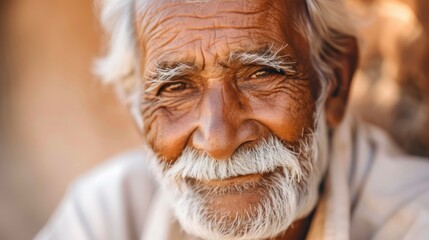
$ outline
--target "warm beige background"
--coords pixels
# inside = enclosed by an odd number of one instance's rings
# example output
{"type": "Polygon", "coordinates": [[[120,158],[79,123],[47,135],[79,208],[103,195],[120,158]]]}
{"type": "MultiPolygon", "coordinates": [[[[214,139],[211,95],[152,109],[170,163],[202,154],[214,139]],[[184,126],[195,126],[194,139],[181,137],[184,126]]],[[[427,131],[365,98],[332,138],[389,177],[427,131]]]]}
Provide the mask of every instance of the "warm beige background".
{"type": "MultiPolygon", "coordinates": [[[[140,139],[126,110],[117,100],[109,87],[101,86],[91,73],[91,61],[100,54],[100,31],[94,16],[91,0],[3,0],[0,15],[3,28],[0,29],[0,106],[0,113],[8,112],[0,115],[0,121],[7,120],[0,127],[0,239],[30,239],[46,221],[59,202],[71,180],[86,170],[103,161],[110,156],[140,144],[140,139]]],[[[393,125],[387,116],[393,111],[394,103],[398,98],[381,98],[374,81],[367,77],[355,91],[356,108],[366,117],[389,129],[393,125]]],[[[380,29],[387,29],[383,26],[369,27],[365,30],[370,55],[382,62],[392,54],[397,57],[397,53],[386,49],[398,49],[401,44],[401,33],[398,29],[397,21],[393,20],[395,29],[384,34],[380,34],[380,29]]],[[[379,14],[378,20],[390,21],[382,14],[384,10],[371,7],[365,10],[372,16],[379,14]]],[[[378,84],[386,94],[386,83],[378,84]]],[[[369,4],[370,0],[349,0],[369,4]]],[[[392,0],[382,0],[378,2],[401,2],[392,0]]],[[[403,21],[402,27],[406,28],[407,21],[403,21]]],[[[421,3],[428,0],[415,0],[421,3]]],[[[388,88],[395,89],[395,84],[388,88]]],[[[414,0],[403,0],[408,3],[414,0]]]]}
{"type": "Polygon", "coordinates": [[[30,239],[45,222],[63,195],[69,182],[79,174],[110,156],[139,144],[139,138],[124,106],[120,105],[114,96],[110,88],[101,86],[91,74],[91,62],[99,53],[100,32],[93,15],[92,0],[14,0],[6,3],[4,21],[6,28],[1,36],[6,38],[6,56],[8,79],[11,85],[7,128],[9,133],[8,146],[8,157],[4,151],[0,163],[0,239],[30,239]]]}

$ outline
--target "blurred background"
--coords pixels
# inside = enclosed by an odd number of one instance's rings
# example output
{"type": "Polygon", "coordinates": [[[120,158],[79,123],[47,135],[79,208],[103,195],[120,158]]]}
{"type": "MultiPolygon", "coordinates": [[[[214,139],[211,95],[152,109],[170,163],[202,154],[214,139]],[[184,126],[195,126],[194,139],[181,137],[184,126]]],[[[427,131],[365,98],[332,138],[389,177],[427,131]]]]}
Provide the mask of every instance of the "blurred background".
{"type": "MultiPolygon", "coordinates": [[[[92,0],[1,0],[0,5],[0,239],[31,239],[46,222],[63,196],[71,180],[111,156],[139,145],[141,141],[125,106],[120,103],[109,86],[102,86],[91,72],[93,60],[102,53],[102,35],[95,16],[92,0]]],[[[428,39],[429,27],[429,0],[347,0],[355,13],[361,45],[361,65],[353,85],[351,106],[358,116],[374,123],[387,130],[402,147],[411,154],[429,156],[429,45],[428,39]]]]}
{"type": "Polygon", "coordinates": [[[1,18],[1,83],[0,88],[3,125],[0,134],[2,138],[0,168],[0,239],[31,239],[47,220],[64,194],[69,183],[81,173],[117,153],[137,146],[141,142],[125,107],[120,104],[109,87],[100,85],[96,78],[91,74],[92,62],[100,53],[100,31],[94,15],[93,2],[88,0],[15,0],[7,1],[1,0],[1,18]]]}

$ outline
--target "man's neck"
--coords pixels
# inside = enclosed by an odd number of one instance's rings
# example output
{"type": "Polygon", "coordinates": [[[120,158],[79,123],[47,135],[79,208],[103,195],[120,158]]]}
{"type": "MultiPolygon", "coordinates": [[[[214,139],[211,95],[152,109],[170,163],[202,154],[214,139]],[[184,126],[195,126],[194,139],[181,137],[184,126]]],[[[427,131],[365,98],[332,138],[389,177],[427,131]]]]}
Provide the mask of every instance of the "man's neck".
{"type": "Polygon", "coordinates": [[[274,239],[275,240],[300,240],[305,239],[309,230],[312,219],[313,219],[314,211],[309,215],[303,219],[298,220],[293,223],[284,234],[274,239]]]}

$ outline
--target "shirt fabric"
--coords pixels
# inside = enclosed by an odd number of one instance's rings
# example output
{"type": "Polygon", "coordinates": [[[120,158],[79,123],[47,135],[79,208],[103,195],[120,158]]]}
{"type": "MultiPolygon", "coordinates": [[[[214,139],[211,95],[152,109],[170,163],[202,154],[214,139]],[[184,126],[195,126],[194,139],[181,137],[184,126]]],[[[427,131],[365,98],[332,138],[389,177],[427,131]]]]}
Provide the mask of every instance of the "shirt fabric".
{"type": "MultiPolygon", "coordinates": [[[[401,239],[424,240],[429,239],[429,159],[405,155],[380,129],[349,118],[334,131],[331,138],[328,173],[325,178],[323,191],[316,209],[307,238],[311,240],[358,240],[362,239],[389,240],[401,239]]],[[[198,239],[184,233],[175,219],[169,206],[169,198],[152,178],[147,166],[149,154],[141,149],[119,155],[81,178],[72,185],[60,206],[47,224],[34,239],[39,240],[65,239],[78,240],[94,239],[107,240],[111,239],[118,240],[136,239],[145,240],[179,240],[198,239]]]]}

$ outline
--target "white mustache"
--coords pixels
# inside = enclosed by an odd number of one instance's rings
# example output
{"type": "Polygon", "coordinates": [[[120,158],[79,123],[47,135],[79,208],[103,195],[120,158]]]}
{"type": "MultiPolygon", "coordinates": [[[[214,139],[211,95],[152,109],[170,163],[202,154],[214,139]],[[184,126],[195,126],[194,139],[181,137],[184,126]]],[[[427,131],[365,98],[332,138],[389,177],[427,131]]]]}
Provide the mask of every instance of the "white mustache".
{"type": "Polygon", "coordinates": [[[289,227],[293,221],[309,214],[316,204],[318,197],[318,187],[326,170],[328,142],[327,128],[322,111],[314,132],[304,136],[300,140],[293,148],[286,145],[274,135],[260,141],[255,147],[238,149],[229,160],[216,160],[201,151],[187,147],[176,161],[170,163],[153,153],[150,163],[153,173],[171,201],[176,217],[185,231],[203,239],[266,239],[273,238],[289,227]],[[237,176],[273,172],[270,176],[258,182],[258,187],[263,190],[263,198],[244,214],[237,214],[234,220],[228,221],[207,211],[212,194],[218,195],[227,192],[231,189],[235,192],[239,192],[249,186],[245,183],[240,183],[233,186],[205,186],[185,179],[190,178],[198,180],[221,180],[237,176]]]}
{"type": "MultiPolygon", "coordinates": [[[[239,149],[231,158],[224,160],[216,160],[212,158],[206,153],[202,153],[192,148],[186,148],[181,155],[171,166],[167,166],[161,163],[164,170],[164,176],[169,179],[192,178],[198,180],[221,180],[242,175],[257,174],[272,172],[280,168],[289,171],[289,178],[299,182],[302,177],[303,172],[300,166],[299,158],[300,152],[305,151],[303,148],[296,152],[289,149],[282,143],[280,139],[275,136],[271,136],[266,139],[262,140],[258,145],[249,149],[239,149]]],[[[300,145],[300,148],[309,146],[311,144],[301,144],[310,140],[312,136],[304,138],[300,145]]]]}

